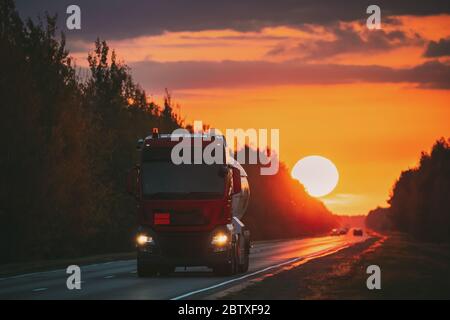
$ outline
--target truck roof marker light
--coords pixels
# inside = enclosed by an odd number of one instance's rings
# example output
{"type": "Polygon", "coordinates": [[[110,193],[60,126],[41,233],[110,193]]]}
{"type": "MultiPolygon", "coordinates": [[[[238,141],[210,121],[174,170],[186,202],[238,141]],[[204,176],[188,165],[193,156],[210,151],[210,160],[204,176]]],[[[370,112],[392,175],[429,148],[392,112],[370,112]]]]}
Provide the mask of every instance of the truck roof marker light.
{"type": "Polygon", "coordinates": [[[159,137],[159,132],[158,128],[153,128],[152,131],[152,138],[156,138],[155,139],[159,137]]]}

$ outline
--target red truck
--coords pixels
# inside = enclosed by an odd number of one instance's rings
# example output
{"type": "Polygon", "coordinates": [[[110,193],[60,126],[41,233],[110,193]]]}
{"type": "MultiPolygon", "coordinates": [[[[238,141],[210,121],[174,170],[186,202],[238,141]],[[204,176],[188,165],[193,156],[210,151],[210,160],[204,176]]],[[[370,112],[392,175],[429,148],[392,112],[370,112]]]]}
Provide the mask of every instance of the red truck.
{"type": "Polygon", "coordinates": [[[249,199],[249,186],[245,170],[232,156],[223,136],[210,136],[203,134],[190,134],[182,138],[200,139],[200,144],[192,143],[194,155],[196,147],[203,151],[211,142],[223,149],[223,162],[210,164],[174,164],[171,157],[172,150],[178,142],[173,140],[171,135],[165,135],[155,132],[150,136],[138,141],[139,160],[128,176],[127,188],[129,193],[134,195],[137,201],[138,229],[136,238],[137,258],[137,272],[139,277],[159,275],[166,275],[174,271],[176,267],[199,266],[211,267],[217,275],[230,275],[247,271],[249,266],[250,242],[250,232],[240,220],[246,211],[249,199]]]}

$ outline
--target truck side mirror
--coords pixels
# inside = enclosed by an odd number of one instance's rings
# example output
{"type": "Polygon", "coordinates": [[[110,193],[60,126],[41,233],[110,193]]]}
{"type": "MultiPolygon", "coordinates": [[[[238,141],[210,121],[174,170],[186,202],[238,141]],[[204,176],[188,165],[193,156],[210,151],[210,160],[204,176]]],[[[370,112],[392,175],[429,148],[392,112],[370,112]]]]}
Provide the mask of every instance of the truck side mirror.
{"type": "Polygon", "coordinates": [[[237,168],[233,167],[232,169],[233,179],[233,195],[236,194],[240,193],[242,189],[241,183],[241,179],[240,170],[237,168]]]}
{"type": "Polygon", "coordinates": [[[139,139],[137,142],[136,146],[136,150],[139,151],[141,151],[144,144],[144,139],[139,139]]]}
{"type": "Polygon", "coordinates": [[[128,172],[126,184],[126,190],[128,194],[137,197],[138,195],[138,186],[139,180],[138,182],[139,174],[139,166],[135,166],[128,172]]]}
{"type": "Polygon", "coordinates": [[[228,167],[224,165],[225,166],[220,166],[218,171],[218,175],[223,178],[224,177],[226,177],[229,173],[229,169],[228,167]]]}

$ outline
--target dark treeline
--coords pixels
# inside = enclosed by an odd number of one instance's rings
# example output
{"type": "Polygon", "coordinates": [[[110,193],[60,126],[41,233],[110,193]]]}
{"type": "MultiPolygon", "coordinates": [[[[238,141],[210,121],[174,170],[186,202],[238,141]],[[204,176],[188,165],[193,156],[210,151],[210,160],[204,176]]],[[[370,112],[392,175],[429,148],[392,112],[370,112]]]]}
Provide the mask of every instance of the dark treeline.
{"type": "MultiPolygon", "coordinates": [[[[37,24],[29,20],[23,22],[16,11],[12,0],[1,0],[0,5],[0,155],[0,263],[79,256],[89,254],[115,252],[131,249],[136,217],[134,200],[123,191],[128,169],[135,163],[137,139],[146,136],[154,126],[162,132],[170,132],[184,123],[174,112],[169,94],[165,97],[164,107],[148,101],[146,94],[132,79],[128,67],[118,61],[105,42],[97,40],[88,58],[90,73],[86,78],[80,78],[65,46],[64,34],[56,35],[56,18],[47,17],[37,24]]],[[[282,166],[276,176],[259,176],[259,166],[246,166],[251,182],[251,202],[246,219],[256,239],[298,236],[323,232],[335,224],[335,219],[321,203],[307,196],[301,185],[291,178],[286,167],[282,166]]]]}
{"type": "Polygon", "coordinates": [[[119,63],[105,42],[97,41],[94,50],[88,57],[90,76],[86,79],[80,79],[65,47],[64,35],[57,37],[55,28],[56,18],[47,17],[38,23],[21,21],[11,1],[0,1],[0,101],[1,105],[0,132],[1,157],[0,162],[0,262],[61,257],[100,252],[119,251],[129,247],[132,228],[135,220],[133,199],[124,194],[124,183],[127,170],[134,163],[136,139],[149,133],[152,127],[159,127],[161,131],[170,132],[181,124],[172,110],[168,96],[164,108],[147,101],[146,94],[132,79],[126,65],[119,63]]]}
{"type": "Polygon", "coordinates": [[[390,217],[388,216],[389,210],[389,208],[377,207],[377,208],[370,211],[369,212],[366,218],[366,225],[370,228],[374,230],[381,231],[389,231],[393,229],[392,227],[392,223],[390,217]]]}
{"type": "Polygon", "coordinates": [[[418,167],[404,171],[394,186],[392,194],[389,200],[390,208],[378,208],[370,212],[367,218],[367,226],[377,230],[396,230],[407,233],[420,240],[429,241],[450,241],[450,141],[442,138],[434,144],[430,154],[422,153],[418,167]]]}

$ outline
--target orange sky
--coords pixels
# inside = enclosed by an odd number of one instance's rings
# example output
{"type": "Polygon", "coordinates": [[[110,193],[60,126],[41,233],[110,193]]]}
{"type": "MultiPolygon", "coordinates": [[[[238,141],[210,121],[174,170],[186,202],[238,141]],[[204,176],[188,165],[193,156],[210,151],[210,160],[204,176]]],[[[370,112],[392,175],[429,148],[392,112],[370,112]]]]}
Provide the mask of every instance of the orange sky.
{"type": "Polygon", "coordinates": [[[402,170],[417,164],[421,150],[428,150],[435,140],[442,136],[450,136],[448,121],[450,114],[448,103],[450,96],[446,90],[425,91],[401,85],[384,84],[380,85],[360,84],[292,87],[288,86],[239,90],[216,90],[212,92],[192,91],[182,99],[183,105],[181,111],[189,121],[194,119],[213,124],[222,130],[226,128],[280,128],[280,158],[292,168],[297,160],[309,155],[321,155],[333,161],[339,170],[340,178],[337,188],[323,199],[329,208],[337,213],[353,214],[364,213],[378,205],[385,205],[392,185],[402,170]]]}
{"type": "MultiPolygon", "coordinates": [[[[173,32],[109,41],[109,45],[131,66],[137,80],[160,102],[163,87],[169,86],[176,102],[181,105],[181,114],[189,122],[200,120],[222,130],[229,128],[280,128],[280,158],[291,168],[297,160],[309,155],[321,155],[333,161],[339,170],[340,180],[336,189],[322,200],[333,212],[341,214],[364,214],[379,205],[385,206],[393,184],[401,171],[417,164],[421,151],[428,151],[437,138],[450,136],[450,98],[448,89],[425,89],[420,87],[421,79],[414,79],[415,73],[406,80],[379,80],[365,79],[363,74],[357,79],[348,78],[343,84],[336,83],[322,84],[316,82],[308,83],[308,75],[298,83],[292,82],[268,85],[256,82],[211,85],[221,74],[194,80],[197,74],[175,74],[165,83],[156,76],[147,82],[146,74],[133,64],[150,62],[160,68],[176,66],[177,62],[196,63],[232,61],[244,64],[255,61],[282,64],[287,61],[299,61],[308,65],[332,64],[358,66],[378,66],[392,68],[391,77],[396,77],[397,68],[412,68],[430,62],[449,64],[449,56],[431,58],[423,56],[427,43],[450,37],[450,15],[438,15],[426,17],[401,16],[396,24],[386,24],[379,34],[371,33],[358,22],[341,23],[332,27],[312,25],[305,29],[281,26],[265,28],[259,31],[242,32],[229,29],[173,32]],[[196,85],[186,86],[191,76],[196,85]],[[394,34],[401,31],[401,37],[394,34]]],[[[79,65],[84,66],[85,50],[73,53],[79,65]]],[[[90,48],[92,44],[78,40],[76,46],[90,48]]],[[[325,77],[332,78],[336,75],[330,74],[325,77]]],[[[272,77],[269,72],[264,77],[272,77]]]]}

